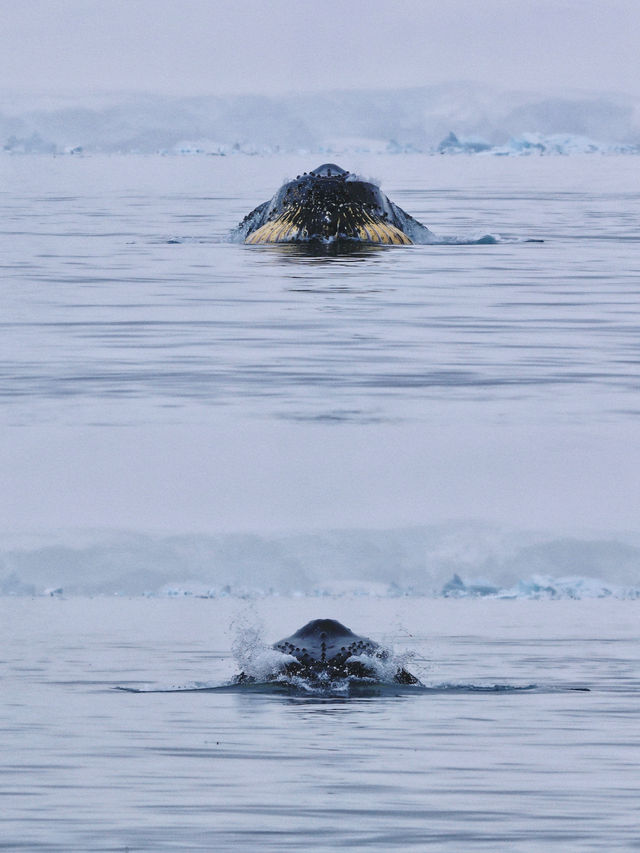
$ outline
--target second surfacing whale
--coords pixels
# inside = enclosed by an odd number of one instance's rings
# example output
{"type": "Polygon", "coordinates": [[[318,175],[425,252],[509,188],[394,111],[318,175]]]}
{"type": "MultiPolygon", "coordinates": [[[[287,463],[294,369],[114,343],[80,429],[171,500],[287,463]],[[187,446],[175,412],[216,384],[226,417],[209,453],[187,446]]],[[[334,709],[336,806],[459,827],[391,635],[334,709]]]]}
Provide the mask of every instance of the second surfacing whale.
{"type": "MultiPolygon", "coordinates": [[[[380,672],[390,664],[392,668],[389,679],[392,683],[406,685],[419,685],[419,680],[402,666],[393,666],[389,651],[371,639],[356,634],[334,619],[316,619],[306,624],[293,634],[275,643],[272,648],[282,654],[282,659],[275,667],[267,680],[276,681],[300,679],[310,686],[325,686],[330,683],[350,681],[375,683],[381,681],[380,672]]],[[[254,683],[256,678],[243,672],[233,679],[236,684],[254,683]]]]}

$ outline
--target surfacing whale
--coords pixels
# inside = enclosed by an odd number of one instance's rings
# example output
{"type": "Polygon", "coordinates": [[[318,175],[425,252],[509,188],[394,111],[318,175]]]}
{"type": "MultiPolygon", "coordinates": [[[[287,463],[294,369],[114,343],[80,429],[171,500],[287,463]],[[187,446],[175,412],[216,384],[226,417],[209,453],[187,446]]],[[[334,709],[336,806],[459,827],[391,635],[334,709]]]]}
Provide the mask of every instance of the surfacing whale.
{"type": "MultiPolygon", "coordinates": [[[[275,643],[272,648],[284,654],[281,666],[275,670],[269,680],[274,681],[296,676],[311,684],[325,684],[329,682],[349,680],[362,680],[371,682],[379,680],[377,663],[389,660],[389,652],[370,639],[353,633],[350,629],[333,619],[317,619],[309,622],[292,635],[275,643]]],[[[418,679],[402,667],[398,667],[393,677],[393,682],[405,685],[419,684],[418,679]]],[[[253,683],[255,678],[241,672],[233,681],[238,684],[253,683]]]]}
{"type": "Polygon", "coordinates": [[[250,244],[300,243],[328,245],[340,243],[402,245],[428,241],[432,232],[388,199],[375,184],[364,180],[334,164],[325,164],[283,185],[273,197],[256,208],[243,219],[233,233],[234,238],[250,244]]]}

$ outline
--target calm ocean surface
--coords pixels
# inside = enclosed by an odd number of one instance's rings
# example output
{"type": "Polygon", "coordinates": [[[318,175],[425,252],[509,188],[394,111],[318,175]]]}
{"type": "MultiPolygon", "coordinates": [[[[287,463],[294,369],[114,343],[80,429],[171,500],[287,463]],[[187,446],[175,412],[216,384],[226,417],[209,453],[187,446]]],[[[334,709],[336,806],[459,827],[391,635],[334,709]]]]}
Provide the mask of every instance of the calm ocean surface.
{"type": "Polygon", "coordinates": [[[356,577],[400,586],[423,568],[441,585],[454,571],[507,585],[541,571],[639,586],[640,450],[640,174],[636,157],[357,157],[338,163],[379,180],[388,196],[442,237],[442,245],[367,250],[342,258],[313,257],[284,249],[235,245],[224,239],[230,228],[288,178],[319,165],[318,157],[0,157],[0,431],[0,589],[0,821],[0,849],[37,851],[298,850],[590,851],[639,849],[638,601],[497,601],[296,594],[356,577]],[[129,695],[111,687],[225,682],[236,669],[230,654],[238,620],[260,623],[269,643],[316,617],[338,618],[356,631],[412,651],[424,684],[445,689],[358,699],[287,698],[242,692],[129,695]],[[126,598],[112,593],[230,582],[282,593],[266,599],[126,598]],[[529,547],[531,529],[573,538],[551,558],[529,547]],[[501,525],[510,525],[511,575],[492,553],[501,525]],[[448,524],[431,552],[404,528],[448,524]],[[329,536],[333,528],[400,532],[397,539],[362,534],[347,540],[329,536]],[[277,531],[325,531],[278,551],[277,531]],[[232,535],[214,555],[189,536],[232,535]],[[183,537],[171,553],[151,533],[183,537]],[[494,246],[471,243],[486,233],[502,238],[494,246]],[[78,596],[40,595],[59,585],[78,596]],[[468,685],[507,687],[496,692],[468,691],[468,685]],[[456,524],[476,520],[462,539],[456,524]]]}
{"type": "Polygon", "coordinates": [[[213,418],[212,408],[234,416],[356,423],[454,419],[461,403],[473,404],[480,420],[613,419],[637,415],[640,252],[637,223],[640,183],[635,157],[470,158],[362,156],[351,168],[381,176],[386,193],[443,238],[473,239],[489,233],[515,239],[542,238],[546,244],[448,245],[365,251],[341,259],[309,257],[275,247],[249,249],[223,241],[227,233],[249,209],[272,195],[283,179],[309,166],[306,158],[2,158],[3,379],[0,385],[4,423],[160,423],[213,418]]]}
{"type": "Polygon", "coordinates": [[[629,601],[527,602],[423,600],[267,600],[250,607],[239,601],[119,599],[5,599],[0,599],[3,682],[0,776],[0,840],[1,849],[39,851],[276,850],[437,850],[590,851],[639,849],[637,806],[640,753],[638,731],[637,604],[629,601]],[[331,614],[358,630],[416,653],[412,667],[434,690],[358,699],[299,698],[236,692],[128,694],[111,690],[113,686],[161,687],[222,682],[238,669],[230,657],[235,620],[263,622],[269,643],[313,616],[331,614]],[[506,688],[496,692],[460,692],[469,685],[506,688]]]}

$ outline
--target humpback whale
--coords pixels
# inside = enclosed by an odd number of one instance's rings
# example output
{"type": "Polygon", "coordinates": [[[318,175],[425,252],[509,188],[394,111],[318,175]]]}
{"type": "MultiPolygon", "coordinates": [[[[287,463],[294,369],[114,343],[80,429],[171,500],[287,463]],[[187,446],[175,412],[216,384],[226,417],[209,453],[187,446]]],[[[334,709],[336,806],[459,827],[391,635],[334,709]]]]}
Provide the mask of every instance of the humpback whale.
{"type": "Polygon", "coordinates": [[[271,199],[261,204],[246,216],[233,232],[235,238],[249,244],[306,243],[323,245],[340,244],[369,244],[406,245],[415,242],[426,242],[432,232],[388,199],[374,183],[364,180],[334,164],[324,164],[283,185],[271,199]]]}
{"type": "MultiPolygon", "coordinates": [[[[272,648],[284,654],[282,665],[273,673],[272,680],[294,676],[300,677],[312,684],[320,684],[347,679],[374,681],[379,679],[376,661],[388,661],[389,652],[371,639],[356,634],[334,619],[317,619],[311,621],[290,636],[276,642],[272,648]]],[[[398,667],[393,677],[395,683],[407,685],[419,684],[418,679],[402,667],[398,667]]],[[[235,684],[249,683],[255,680],[243,672],[235,677],[235,684]]]]}

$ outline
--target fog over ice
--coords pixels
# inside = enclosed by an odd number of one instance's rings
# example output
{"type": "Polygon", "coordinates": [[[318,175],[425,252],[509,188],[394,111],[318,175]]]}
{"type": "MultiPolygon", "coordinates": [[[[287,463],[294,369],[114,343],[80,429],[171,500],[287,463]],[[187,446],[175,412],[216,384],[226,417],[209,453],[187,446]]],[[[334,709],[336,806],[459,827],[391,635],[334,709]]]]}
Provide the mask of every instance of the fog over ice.
{"type": "Polygon", "coordinates": [[[573,2],[489,0],[481,4],[466,0],[447,2],[326,2],[322,4],[246,1],[235,3],[165,0],[120,0],[30,0],[3,6],[0,39],[0,142],[7,151],[50,154],[81,147],[86,151],[144,152],[194,150],[226,152],[234,146],[250,153],[304,150],[336,152],[359,150],[433,150],[449,133],[480,138],[496,147],[524,134],[570,134],[600,143],[585,150],[640,143],[640,75],[636,74],[640,7],[631,0],[573,2]]]}
{"type": "Polygon", "coordinates": [[[4,3],[0,16],[0,79],[6,91],[84,94],[118,90],[151,92],[177,96],[213,94],[278,94],[334,89],[393,89],[464,80],[487,85],[560,93],[575,89],[640,95],[640,77],[637,73],[637,44],[640,31],[640,6],[633,0],[520,0],[516,4],[507,0],[448,0],[402,0],[396,3],[356,0],[347,4],[331,0],[322,3],[248,0],[233,3],[202,0],[25,0],[20,3],[4,3]]]}
{"type": "Polygon", "coordinates": [[[6,151],[17,153],[59,153],[81,149],[85,152],[126,153],[260,153],[305,152],[331,155],[347,152],[393,153],[440,150],[447,154],[490,150],[495,153],[569,153],[599,151],[636,151],[640,145],[640,98],[616,94],[576,93],[558,96],[469,83],[452,83],[390,91],[382,89],[364,91],[340,90],[313,94],[210,96],[188,97],[126,93],[99,97],[95,95],[0,97],[0,142],[6,151]]]}

